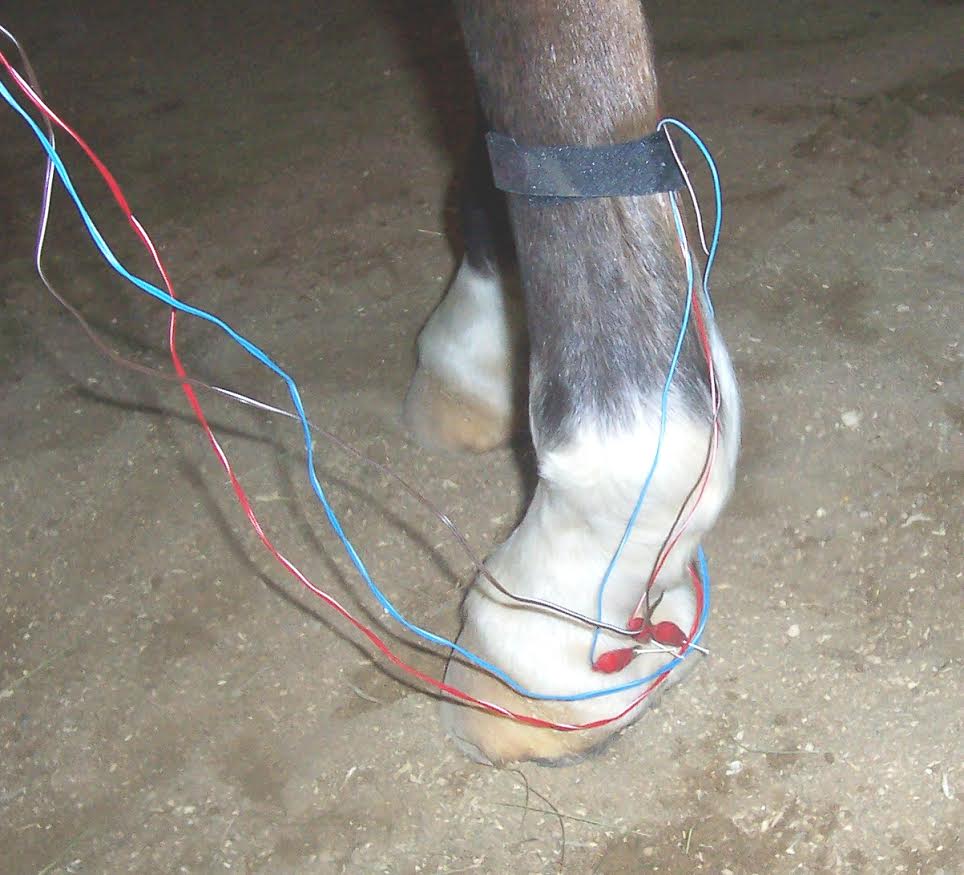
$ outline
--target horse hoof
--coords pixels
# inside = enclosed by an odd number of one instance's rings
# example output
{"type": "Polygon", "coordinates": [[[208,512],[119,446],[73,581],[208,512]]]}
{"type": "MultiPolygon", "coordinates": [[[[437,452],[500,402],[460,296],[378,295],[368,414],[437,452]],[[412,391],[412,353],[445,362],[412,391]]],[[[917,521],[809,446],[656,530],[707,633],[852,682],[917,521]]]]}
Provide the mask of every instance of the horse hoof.
{"type": "MultiPolygon", "coordinates": [[[[542,455],[542,476],[523,521],[486,561],[486,569],[499,586],[481,574],[468,592],[463,607],[464,623],[446,671],[445,682],[475,698],[533,720],[520,721],[474,707],[446,702],[442,714],[445,729],[472,759],[497,765],[523,760],[567,764],[585,757],[642,715],[658,692],[681,679],[696,661],[695,652],[674,663],[675,649],[641,644],[630,662],[611,672],[597,671],[597,656],[627,648],[628,638],[604,629],[596,637],[589,624],[546,607],[551,602],[585,618],[595,616],[599,587],[633,504],[644,461],[651,456],[656,426],[650,422],[621,435],[610,434],[602,441],[590,431],[542,455]],[[481,667],[466,652],[497,671],[481,667]],[[524,605],[507,593],[531,600],[524,605]]],[[[682,420],[668,426],[663,468],[652,482],[651,496],[657,497],[623,546],[620,562],[609,570],[601,616],[609,625],[626,627],[645,590],[646,571],[653,568],[673,519],[692,487],[685,463],[706,439],[705,429],[682,420]]],[[[731,468],[720,463],[706,487],[700,509],[661,568],[654,583],[652,623],[671,623],[688,635],[697,624],[698,600],[686,567],[704,532],[714,521],[732,485],[731,468]]]]}
{"type": "Polygon", "coordinates": [[[422,329],[418,341],[418,366],[404,402],[404,420],[418,441],[429,448],[482,453],[507,443],[522,423],[525,367],[520,302],[508,295],[501,278],[476,271],[464,260],[445,296],[422,329]]]}
{"type": "MultiPolygon", "coordinates": [[[[566,766],[574,764],[603,748],[615,735],[613,730],[605,731],[601,729],[569,732],[531,726],[452,702],[442,704],[441,720],[446,733],[467,758],[480,764],[501,767],[520,762],[531,761],[548,766],[566,766]]],[[[467,671],[452,671],[453,662],[446,676],[446,683],[462,688],[468,686],[477,698],[497,703],[516,712],[556,722],[566,722],[566,714],[559,707],[547,707],[546,703],[535,703],[512,692],[491,678],[478,676],[469,679],[467,671]]]]}
{"type": "Polygon", "coordinates": [[[430,449],[457,452],[484,453],[507,443],[513,434],[514,426],[512,412],[465,394],[447,384],[439,377],[420,366],[415,372],[404,403],[403,416],[406,426],[420,444],[430,449]]]}

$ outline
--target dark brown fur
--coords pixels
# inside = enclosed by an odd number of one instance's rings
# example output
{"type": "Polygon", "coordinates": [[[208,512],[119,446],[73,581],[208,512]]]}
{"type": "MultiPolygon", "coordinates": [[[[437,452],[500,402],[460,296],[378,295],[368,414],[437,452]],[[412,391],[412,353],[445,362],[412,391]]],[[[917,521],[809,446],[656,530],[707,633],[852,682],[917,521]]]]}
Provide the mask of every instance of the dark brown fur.
{"type": "MultiPolygon", "coordinates": [[[[540,199],[509,195],[509,210],[525,297],[531,350],[530,407],[537,446],[563,442],[571,428],[590,417],[617,424],[656,400],[666,376],[681,317],[686,283],[667,196],[581,200],[540,199]]],[[[531,145],[606,144],[638,138],[654,131],[659,115],[653,55],[641,4],[636,0],[461,0],[457,5],[484,115],[492,128],[531,145]]],[[[705,409],[707,373],[692,338],[685,345],[675,385],[693,409],[705,409]]]]}

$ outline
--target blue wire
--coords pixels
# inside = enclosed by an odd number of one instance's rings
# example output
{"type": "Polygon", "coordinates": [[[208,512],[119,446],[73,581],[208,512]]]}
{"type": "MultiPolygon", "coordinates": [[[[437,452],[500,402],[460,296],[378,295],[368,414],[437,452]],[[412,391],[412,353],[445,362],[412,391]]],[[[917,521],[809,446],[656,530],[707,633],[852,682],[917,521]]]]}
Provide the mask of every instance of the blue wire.
{"type": "MultiPolygon", "coordinates": [[[[687,277],[687,292],[682,320],[673,354],[662,392],[660,406],[660,424],[657,442],[652,462],[620,540],[609,562],[598,587],[596,607],[596,619],[601,621],[605,590],[612,574],[634,529],[657,467],[665,434],[668,415],[669,396],[689,322],[692,300],[694,278],[690,254],[684,242],[683,248],[687,277]]],[[[671,204],[678,234],[685,240],[681,218],[674,198],[671,194],[669,198],[671,204]]],[[[598,626],[593,632],[589,656],[590,665],[595,662],[595,651],[600,633],[598,626]]]]}
{"type": "MultiPolygon", "coordinates": [[[[471,663],[491,674],[522,696],[535,700],[562,701],[578,701],[602,697],[637,688],[654,680],[683,661],[692,651],[674,659],[649,675],[624,684],[579,694],[556,695],[535,693],[524,688],[500,669],[454,642],[419,627],[403,617],[375,583],[366,566],[345,532],[317,476],[314,459],[314,443],[309,422],[296,384],[292,377],[258,347],[217,316],[179,300],[156,286],[130,273],[115,256],[86,210],[58,153],[32,118],[18,103],[4,84],[0,81],[0,95],[26,122],[48,155],[98,250],[113,269],[131,283],[171,308],[197,317],[218,327],[254,358],[263,364],[284,381],[301,424],[304,440],[309,481],[324,510],[327,520],[359,574],[379,603],[393,619],[409,631],[426,640],[452,650],[471,663]]],[[[699,560],[704,592],[704,607],[693,643],[698,643],[707,619],[710,581],[705,560],[700,549],[699,560]]]]}
{"type": "Polygon", "coordinates": [[[713,158],[707,147],[695,132],[684,123],[672,117],[668,117],[661,120],[657,126],[658,131],[667,125],[673,125],[688,135],[702,153],[711,174],[714,194],[715,216],[714,228],[703,274],[703,290],[707,305],[708,316],[713,319],[714,311],[709,286],[709,278],[717,253],[721,229],[723,212],[721,183],[717,167],[713,158]]]}
{"type": "MultiPolygon", "coordinates": [[[[677,367],[682,345],[689,321],[694,284],[692,261],[675,197],[670,196],[676,230],[683,249],[687,278],[687,293],[682,322],[670,366],[661,396],[659,432],[654,457],[622,536],[599,584],[596,606],[596,619],[600,620],[602,616],[605,590],[614,569],[619,560],[635,526],[658,463],[666,427],[669,392],[677,367]]],[[[669,124],[680,129],[690,137],[701,151],[709,167],[713,182],[715,206],[715,223],[702,280],[703,291],[709,320],[713,318],[713,309],[708,282],[718,247],[722,217],[722,194],[719,176],[714,160],[702,140],[685,124],[674,118],[666,117],[657,124],[657,131],[669,124]]],[[[589,657],[590,663],[595,661],[595,651],[600,633],[597,626],[593,634],[589,657]]]]}

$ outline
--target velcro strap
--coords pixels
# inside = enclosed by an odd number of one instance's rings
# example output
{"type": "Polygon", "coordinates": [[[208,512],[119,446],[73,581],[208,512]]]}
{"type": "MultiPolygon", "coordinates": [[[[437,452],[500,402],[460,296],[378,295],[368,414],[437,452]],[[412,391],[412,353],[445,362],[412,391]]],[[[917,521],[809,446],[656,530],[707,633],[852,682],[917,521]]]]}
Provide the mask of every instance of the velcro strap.
{"type": "Polygon", "coordinates": [[[587,146],[522,146],[511,137],[491,131],[486,137],[495,184],[501,190],[533,197],[584,198],[642,196],[679,190],[685,185],[665,133],[658,131],[635,141],[611,145],[587,146]]]}

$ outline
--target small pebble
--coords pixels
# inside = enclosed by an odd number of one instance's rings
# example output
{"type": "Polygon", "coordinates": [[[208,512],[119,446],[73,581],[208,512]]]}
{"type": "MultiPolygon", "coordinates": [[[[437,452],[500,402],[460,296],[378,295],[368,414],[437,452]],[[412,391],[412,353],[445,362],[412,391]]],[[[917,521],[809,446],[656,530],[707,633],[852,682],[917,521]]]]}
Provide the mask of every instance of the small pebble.
{"type": "Polygon", "coordinates": [[[845,427],[854,430],[859,427],[862,417],[858,411],[854,410],[846,410],[841,415],[841,421],[845,427]]]}

